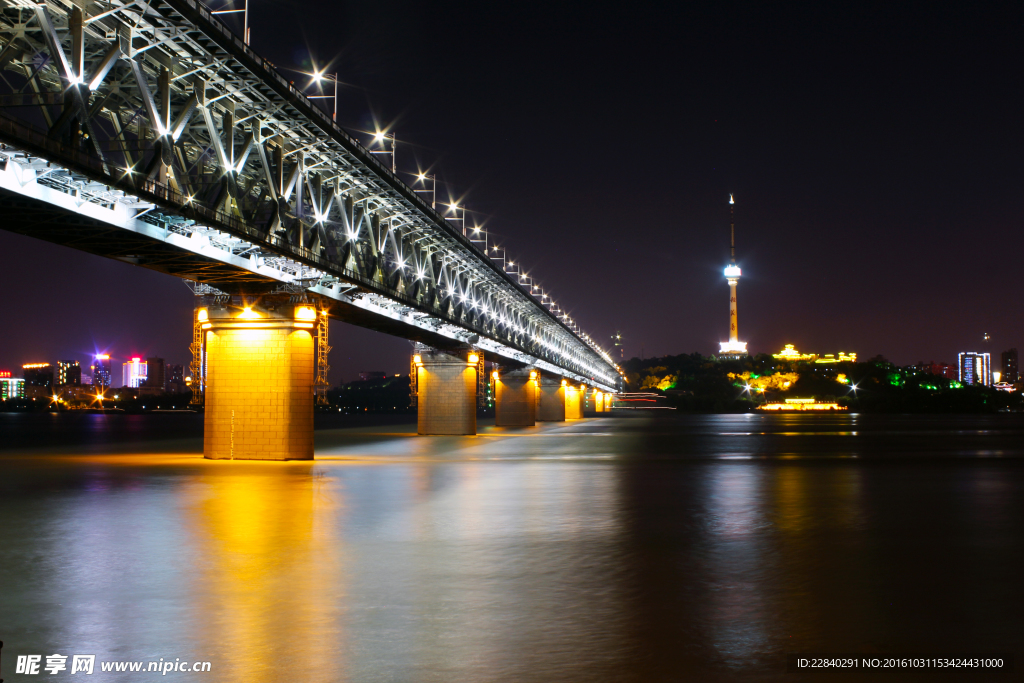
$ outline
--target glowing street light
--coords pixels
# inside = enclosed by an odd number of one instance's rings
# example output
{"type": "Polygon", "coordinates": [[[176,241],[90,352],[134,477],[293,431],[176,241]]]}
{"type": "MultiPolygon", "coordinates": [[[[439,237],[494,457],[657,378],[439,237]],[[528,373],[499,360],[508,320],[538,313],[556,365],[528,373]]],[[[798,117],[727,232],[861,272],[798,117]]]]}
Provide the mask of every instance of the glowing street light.
{"type": "Polygon", "coordinates": [[[396,141],[395,134],[378,130],[373,134],[372,144],[382,145],[383,149],[375,150],[370,150],[370,154],[390,154],[392,159],[391,167],[392,173],[396,173],[396,163],[395,159],[396,141]],[[387,148],[386,143],[390,142],[390,149],[387,148]]]}
{"type": "Polygon", "coordinates": [[[333,82],[334,86],[332,95],[319,95],[307,96],[307,99],[333,99],[333,105],[332,120],[337,122],[337,110],[338,80],[337,73],[331,74],[326,74],[322,71],[312,73],[313,82],[319,85],[323,81],[333,82]]]}
{"type": "Polygon", "coordinates": [[[417,193],[431,193],[431,208],[436,210],[436,179],[434,175],[419,171],[416,175],[416,179],[419,184],[422,185],[422,189],[416,188],[413,191],[417,193]],[[429,187],[426,185],[428,180],[430,183],[429,187]]]}

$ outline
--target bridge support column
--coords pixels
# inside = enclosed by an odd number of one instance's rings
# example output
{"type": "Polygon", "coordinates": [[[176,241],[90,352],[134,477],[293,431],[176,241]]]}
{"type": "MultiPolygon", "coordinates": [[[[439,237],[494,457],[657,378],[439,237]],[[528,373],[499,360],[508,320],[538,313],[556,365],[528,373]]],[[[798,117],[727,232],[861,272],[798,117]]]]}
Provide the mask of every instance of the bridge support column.
{"type": "Polygon", "coordinates": [[[585,387],[581,388],[569,383],[564,389],[565,399],[565,420],[576,420],[583,419],[583,406],[585,387]]]}
{"type": "Polygon", "coordinates": [[[566,421],[566,389],[567,382],[561,378],[542,375],[538,380],[539,388],[539,399],[536,420],[541,421],[566,421]]]}
{"type": "Polygon", "coordinates": [[[283,304],[272,308],[213,306],[198,313],[205,338],[207,363],[204,432],[204,457],[210,459],[286,460],[313,458],[314,344],[313,331],[317,315],[314,306],[283,304]]]}
{"type": "Polygon", "coordinates": [[[525,369],[500,374],[495,380],[495,425],[500,426],[534,426],[537,418],[537,385],[538,371],[525,369]]]}
{"type": "Polygon", "coordinates": [[[591,401],[593,406],[593,410],[598,413],[602,413],[605,412],[604,396],[602,392],[596,389],[595,389],[591,397],[591,401]]]}
{"type": "Polygon", "coordinates": [[[479,354],[470,352],[464,357],[452,355],[424,346],[417,346],[417,352],[413,358],[416,376],[416,393],[418,424],[418,434],[423,435],[475,435],[477,431],[477,402],[478,374],[481,366],[479,354]]]}

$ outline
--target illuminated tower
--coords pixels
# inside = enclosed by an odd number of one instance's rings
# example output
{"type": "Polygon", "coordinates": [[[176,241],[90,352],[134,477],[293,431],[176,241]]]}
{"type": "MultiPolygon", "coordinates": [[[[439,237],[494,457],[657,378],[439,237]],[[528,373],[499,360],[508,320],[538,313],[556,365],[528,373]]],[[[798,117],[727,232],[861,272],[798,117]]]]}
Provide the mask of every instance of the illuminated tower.
{"type": "Polygon", "coordinates": [[[737,286],[742,270],[736,265],[735,246],[734,198],[730,193],[730,264],[724,269],[724,274],[730,287],[730,336],[728,342],[721,342],[719,357],[731,359],[742,358],[747,356],[746,342],[740,342],[738,338],[737,293],[737,286]]]}

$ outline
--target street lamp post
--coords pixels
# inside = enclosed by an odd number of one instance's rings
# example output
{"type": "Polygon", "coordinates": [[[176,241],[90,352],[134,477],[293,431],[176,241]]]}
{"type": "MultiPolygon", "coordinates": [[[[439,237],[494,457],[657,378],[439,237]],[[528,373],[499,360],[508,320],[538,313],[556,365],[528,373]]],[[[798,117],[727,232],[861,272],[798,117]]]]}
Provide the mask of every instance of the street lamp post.
{"type": "Polygon", "coordinates": [[[453,212],[454,216],[445,216],[445,219],[449,221],[461,221],[462,229],[462,233],[465,237],[467,233],[465,223],[465,214],[466,210],[464,206],[460,207],[456,202],[449,204],[449,211],[453,212]],[[462,212],[461,217],[459,213],[460,208],[462,212]]]}
{"type": "Polygon", "coordinates": [[[431,193],[431,208],[436,209],[436,179],[434,175],[421,172],[417,174],[417,181],[423,185],[423,189],[414,189],[414,192],[419,193],[431,193]],[[430,183],[430,187],[428,189],[426,183],[429,179],[430,183]]]}
{"type": "Polygon", "coordinates": [[[307,96],[307,99],[333,99],[333,105],[332,120],[337,122],[337,106],[338,84],[338,79],[337,74],[325,74],[322,72],[315,72],[313,75],[314,81],[318,83],[325,80],[334,83],[333,95],[321,95],[307,96]]]}
{"type": "Polygon", "coordinates": [[[391,167],[392,173],[396,173],[396,157],[395,153],[396,147],[396,142],[395,133],[387,133],[379,131],[374,134],[373,142],[380,144],[383,148],[379,150],[370,150],[371,154],[390,154],[392,158],[392,162],[391,167]],[[390,150],[386,147],[386,142],[390,142],[390,150]]]}

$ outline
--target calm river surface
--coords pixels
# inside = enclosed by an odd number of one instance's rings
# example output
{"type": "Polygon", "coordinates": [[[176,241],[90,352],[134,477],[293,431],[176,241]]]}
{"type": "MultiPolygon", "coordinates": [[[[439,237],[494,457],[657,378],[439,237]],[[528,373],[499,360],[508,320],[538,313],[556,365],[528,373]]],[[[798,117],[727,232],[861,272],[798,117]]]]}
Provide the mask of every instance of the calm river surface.
{"type": "Polygon", "coordinates": [[[82,680],[117,681],[157,680],[158,673],[99,673],[100,661],[210,661],[211,673],[168,672],[167,681],[746,681],[851,680],[851,676],[786,674],[786,654],[802,652],[895,653],[1012,653],[1018,670],[1010,676],[894,673],[852,674],[861,680],[985,680],[1024,677],[1024,416],[615,416],[518,430],[482,426],[479,437],[414,437],[415,426],[385,419],[357,428],[319,430],[315,463],[212,462],[201,460],[201,415],[0,415],[0,630],[3,676],[6,681],[79,680],[69,671],[25,677],[14,672],[17,655],[96,654],[96,675],[82,680]]]}

